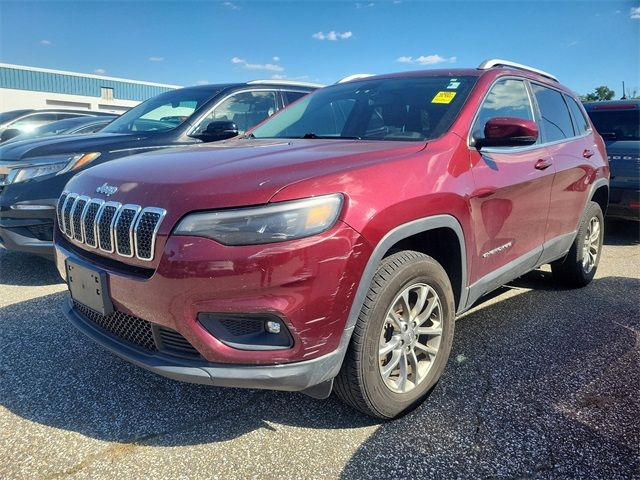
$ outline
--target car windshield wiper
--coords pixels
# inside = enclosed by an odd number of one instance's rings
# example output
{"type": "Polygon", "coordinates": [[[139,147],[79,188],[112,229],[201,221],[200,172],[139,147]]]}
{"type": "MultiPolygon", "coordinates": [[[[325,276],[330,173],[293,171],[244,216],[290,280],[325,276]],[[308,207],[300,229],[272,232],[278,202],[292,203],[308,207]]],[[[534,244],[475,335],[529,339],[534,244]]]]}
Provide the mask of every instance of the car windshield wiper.
{"type": "Polygon", "coordinates": [[[355,136],[328,136],[316,135],[315,133],[311,132],[310,133],[306,133],[301,137],[298,138],[307,139],[352,139],[361,140],[361,137],[355,136]]]}

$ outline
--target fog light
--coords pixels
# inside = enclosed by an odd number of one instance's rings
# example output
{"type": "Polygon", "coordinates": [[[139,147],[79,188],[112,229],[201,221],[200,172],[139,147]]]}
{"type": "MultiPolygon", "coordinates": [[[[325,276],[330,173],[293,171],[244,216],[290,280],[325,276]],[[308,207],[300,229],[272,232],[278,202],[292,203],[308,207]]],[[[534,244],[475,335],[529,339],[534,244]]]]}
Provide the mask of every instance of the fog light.
{"type": "Polygon", "coordinates": [[[273,321],[267,321],[266,324],[266,328],[267,332],[274,334],[279,334],[281,330],[281,326],[279,322],[273,321]]]}

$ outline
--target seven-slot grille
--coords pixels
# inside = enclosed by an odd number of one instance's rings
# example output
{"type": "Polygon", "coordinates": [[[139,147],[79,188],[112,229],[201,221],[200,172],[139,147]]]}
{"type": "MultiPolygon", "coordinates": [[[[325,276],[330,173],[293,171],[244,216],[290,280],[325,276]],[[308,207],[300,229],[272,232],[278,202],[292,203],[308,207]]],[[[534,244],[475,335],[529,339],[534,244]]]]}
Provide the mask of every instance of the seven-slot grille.
{"type": "Polygon", "coordinates": [[[163,209],[152,207],[141,208],[139,205],[123,204],[79,195],[74,193],[64,192],[59,199],[56,211],[60,230],[70,239],[108,253],[116,253],[121,256],[128,257],[135,257],[139,259],[149,261],[153,259],[156,239],[159,227],[166,213],[163,209]]]}

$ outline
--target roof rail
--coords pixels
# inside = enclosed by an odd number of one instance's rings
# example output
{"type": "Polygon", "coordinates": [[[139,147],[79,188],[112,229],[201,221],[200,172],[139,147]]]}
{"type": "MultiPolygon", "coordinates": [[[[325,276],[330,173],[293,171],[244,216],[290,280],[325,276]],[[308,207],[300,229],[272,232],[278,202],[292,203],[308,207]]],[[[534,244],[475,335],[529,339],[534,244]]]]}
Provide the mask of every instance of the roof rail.
{"type": "Polygon", "coordinates": [[[478,69],[483,70],[489,69],[495,67],[505,67],[523,70],[535,73],[548,78],[557,82],[559,82],[556,77],[542,70],[538,69],[522,64],[506,60],[500,59],[487,59],[479,65],[478,69]]]}
{"type": "Polygon", "coordinates": [[[273,84],[293,86],[310,87],[322,88],[327,85],[317,83],[297,81],[286,80],[270,79],[265,80],[254,80],[246,82],[248,84],[268,84],[273,85],[273,84]]]}
{"type": "Polygon", "coordinates": [[[374,76],[374,74],[367,74],[361,73],[363,74],[353,74],[345,77],[337,81],[336,84],[338,84],[345,83],[350,81],[369,77],[374,76]]]}

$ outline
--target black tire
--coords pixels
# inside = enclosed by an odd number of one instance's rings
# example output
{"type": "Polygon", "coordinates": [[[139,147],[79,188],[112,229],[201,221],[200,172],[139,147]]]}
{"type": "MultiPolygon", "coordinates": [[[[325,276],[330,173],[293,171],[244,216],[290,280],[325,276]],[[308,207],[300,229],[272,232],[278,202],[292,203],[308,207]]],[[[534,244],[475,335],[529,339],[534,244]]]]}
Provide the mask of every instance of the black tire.
{"type": "MultiPolygon", "coordinates": [[[[604,220],[601,208],[597,202],[589,202],[582,218],[576,237],[570,250],[566,257],[551,264],[552,272],[555,280],[560,284],[567,287],[576,288],[584,287],[590,283],[595,275],[600,259],[602,250],[604,230],[604,220]],[[585,248],[587,237],[592,236],[593,222],[597,223],[599,227],[597,238],[597,253],[591,257],[587,256],[587,260],[585,262],[585,248]]],[[[593,244],[590,240],[589,245],[593,244]]]]}
{"type": "MultiPolygon", "coordinates": [[[[334,390],[340,399],[357,410],[376,418],[385,419],[394,418],[418,405],[425,398],[441,376],[450,354],[454,331],[455,311],[453,292],[450,281],[445,271],[433,258],[415,251],[401,251],[384,259],[377,270],[359,316],[340,372],[335,380],[334,390]],[[380,354],[381,335],[386,335],[390,325],[387,314],[393,305],[397,305],[401,293],[416,285],[430,286],[429,295],[438,294],[440,314],[434,313],[424,317],[431,323],[431,318],[438,318],[437,327],[442,332],[436,336],[439,344],[433,358],[421,352],[422,366],[426,365],[426,372],[415,377],[414,368],[405,363],[404,369],[418,382],[409,382],[412,390],[405,392],[395,392],[386,384],[381,371],[386,365],[380,354]]],[[[413,348],[410,341],[404,346],[400,346],[401,350],[413,348]]],[[[415,335],[415,342],[423,341],[424,337],[415,335]]],[[[398,340],[399,334],[393,337],[398,340]]]]}

